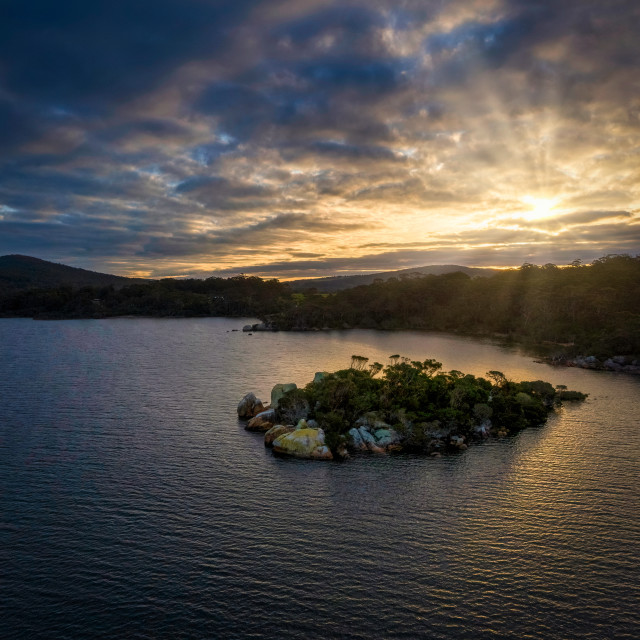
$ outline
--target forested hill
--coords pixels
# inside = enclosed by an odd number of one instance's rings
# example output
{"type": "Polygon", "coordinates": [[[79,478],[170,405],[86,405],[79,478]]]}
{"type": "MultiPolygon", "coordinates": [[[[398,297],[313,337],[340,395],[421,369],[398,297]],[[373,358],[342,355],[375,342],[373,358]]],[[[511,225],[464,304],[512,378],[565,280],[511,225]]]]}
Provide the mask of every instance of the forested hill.
{"type": "Polygon", "coordinates": [[[498,270],[489,268],[469,267],[457,265],[430,265],[400,270],[348,276],[337,276],[288,281],[289,286],[296,291],[302,291],[314,289],[321,293],[330,293],[362,285],[372,284],[378,280],[386,281],[393,278],[403,279],[419,277],[427,275],[441,275],[454,272],[461,272],[473,277],[488,277],[495,274],[498,270]]]}
{"type": "Polygon", "coordinates": [[[109,286],[120,287],[130,284],[146,282],[145,280],[100,273],[51,262],[32,257],[20,255],[6,255],[0,257],[0,293],[5,292],[23,290],[31,288],[51,288],[63,286],[77,287],[96,286],[109,286]]]}

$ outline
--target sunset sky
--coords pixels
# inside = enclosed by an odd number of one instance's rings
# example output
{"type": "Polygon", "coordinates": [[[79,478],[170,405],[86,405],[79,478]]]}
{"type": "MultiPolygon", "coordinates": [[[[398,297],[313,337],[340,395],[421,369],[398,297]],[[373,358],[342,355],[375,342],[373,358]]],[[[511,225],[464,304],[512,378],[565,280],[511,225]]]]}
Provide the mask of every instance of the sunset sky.
{"type": "Polygon", "coordinates": [[[579,257],[586,262],[609,253],[640,253],[640,2],[636,0],[372,0],[355,2],[215,0],[7,0],[0,9],[0,254],[19,253],[90,269],[125,275],[159,276],[252,274],[287,278],[386,270],[445,263],[473,266],[517,266],[525,262],[566,264],[579,257]]]}

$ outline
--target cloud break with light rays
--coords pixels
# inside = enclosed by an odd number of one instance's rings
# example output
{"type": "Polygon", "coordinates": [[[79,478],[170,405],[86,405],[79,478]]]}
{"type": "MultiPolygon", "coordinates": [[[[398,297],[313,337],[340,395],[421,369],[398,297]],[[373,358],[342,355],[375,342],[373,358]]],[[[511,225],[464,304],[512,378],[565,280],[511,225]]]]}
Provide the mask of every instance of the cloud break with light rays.
{"type": "Polygon", "coordinates": [[[333,2],[326,1],[182,0],[23,2],[8,0],[0,24],[0,253],[21,253],[92,269],[127,275],[165,276],[249,273],[287,278],[394,269],[437,263],[514,267],[525,262],[566,264],[577,258],[588,261],[609,253],[640,253],[640,7],[635,0],[598,1],[504,0],[333,2]]]}

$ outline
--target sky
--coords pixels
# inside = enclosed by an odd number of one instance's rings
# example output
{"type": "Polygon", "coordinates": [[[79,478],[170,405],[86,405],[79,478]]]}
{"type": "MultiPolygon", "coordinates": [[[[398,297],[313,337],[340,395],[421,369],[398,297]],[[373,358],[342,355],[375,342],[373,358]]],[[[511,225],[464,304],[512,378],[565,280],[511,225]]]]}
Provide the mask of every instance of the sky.
{"type": "Polygon", "coordinates": [[[375,0],[343,2],[320,0],[4,0],[0,6],[0,254],[18,253],[108,273],[148,277],[252,274],[283,279],[399,269],[437,263],[497,267],[593,260],[610,253],[640,254],[640,3],[636,0],[375,0]]]}

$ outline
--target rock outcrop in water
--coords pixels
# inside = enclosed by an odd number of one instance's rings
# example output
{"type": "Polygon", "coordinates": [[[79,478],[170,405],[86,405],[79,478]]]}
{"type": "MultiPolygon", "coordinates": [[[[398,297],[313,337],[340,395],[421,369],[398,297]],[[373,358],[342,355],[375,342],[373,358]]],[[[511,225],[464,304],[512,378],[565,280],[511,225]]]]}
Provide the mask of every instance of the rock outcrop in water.
{"type": "Polygon", "coordinates": [[[237,413],[240,418],[251,418],[264,410],[264,406],[261,401],[256,397],[254,393],[250,392],[245,395],[240,401],[237,408],[237,413]]]}
{"type": "Polygon", "coordinates": [[[255,415],[247,424],[245,428],[250,431],[266,432],[273,426],[276,420],[276,414],[275,409],[269,408],[255,415]]]}
{"type": "Polygon", "coordinates": [[[309,459],[328,460],[333,460],[333,455],[325,443],[325,436],[324,431],[320,428],[315,429],[307,427],[303,420],[298,428],[288,433],[284,433],[275,439],[272,444],[274,453],[277,454],[309,459]]]}
{"type": "MultiPolygon", "coordinates": [[[[527,427],[544,424],[549,413],[563,401],[582,400],[587,396],[540,380],[515,383],[496,370],[488,372],[488,379],[463,374],[458,371],[440,372],[441,365],[433,360],[413,361],[394,355],[386,368],[378,363],[367,366],[368,358],[353,356],[351,368],[331,373],[317,373],[312,382],[301,390],[292,383],[275,385],[271,394],[272,406],[252,416],[246,425],[247,430],[263,432],[265,445],[278,455],[321,460],[345,459],[354,454],[386,454],[401,451],[435,456],[466,450],[471,443],[492,437],[505,437],[527,427]]],[[[238,416],[245,419],[262,403],[252,394],[247,394],[238,406],[238,416]]]]}
{"type": "Polygon", "coordinates": [[[571,358],[562,357],[560,358],[547,358],[545,361],[552,365],[574,367],[594,370],[620,372],[640,375],[640,359],[632,356],[627,356],[619,355],[606,358],[599,358],[593,355],[587,356],[578,356],[571,358]]]}
{"type": "Polygon", "coordinates": [[[294,431],[294,427],[289,425],[275,425],[265,433],[264,438],[264,443],[267,448],[273,446],[273,442],[280,436],[290,433],[294,431]]]}

